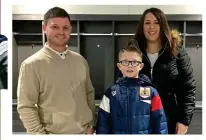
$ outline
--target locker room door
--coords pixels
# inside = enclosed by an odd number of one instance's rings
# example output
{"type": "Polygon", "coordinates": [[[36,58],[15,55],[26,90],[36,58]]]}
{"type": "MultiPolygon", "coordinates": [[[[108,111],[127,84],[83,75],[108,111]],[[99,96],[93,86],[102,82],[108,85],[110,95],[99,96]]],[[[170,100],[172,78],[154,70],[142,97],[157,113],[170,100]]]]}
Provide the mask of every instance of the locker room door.
{"type": "Polygon", "coordinates": [[[112,67],[114,67],[113,60],[114,54],[112,50],[111,52],[112,46],[112,37],[110,36],[81,36],[80,41],[80,50],[81,54],[85,57],[88,62],[90,70],[90,74],[92,83],[95,89],[95,99],[97,100],[101,100],[105,90],[110,87],[114,78],[111,74],[113,71],[112,67]]]}

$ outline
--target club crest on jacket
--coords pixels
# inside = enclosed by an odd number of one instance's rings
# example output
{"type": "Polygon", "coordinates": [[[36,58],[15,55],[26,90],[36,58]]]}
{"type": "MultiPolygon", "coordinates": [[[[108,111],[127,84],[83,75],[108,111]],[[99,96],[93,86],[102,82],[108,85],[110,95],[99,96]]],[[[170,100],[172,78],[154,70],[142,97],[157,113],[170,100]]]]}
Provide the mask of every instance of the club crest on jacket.
{"type": "Polygon", "coordinates": [[[151,93],[149,92],[151,92],[150,88],[148,88],[140,87],[140,92],[139,93],[142,98],[146,98],[150,97],[151,93]]]}

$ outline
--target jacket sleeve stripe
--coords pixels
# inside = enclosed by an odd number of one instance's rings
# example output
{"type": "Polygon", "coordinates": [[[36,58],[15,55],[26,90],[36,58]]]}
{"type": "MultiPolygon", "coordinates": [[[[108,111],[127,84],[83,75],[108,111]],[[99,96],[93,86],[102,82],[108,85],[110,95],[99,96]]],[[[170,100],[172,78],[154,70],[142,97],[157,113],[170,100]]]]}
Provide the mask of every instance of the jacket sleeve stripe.
{"type": "Polygon", "coordinates": [[[104,95],[101,102],[99,107],[105,111],[109,113],[110,113],[110,103],[108,102],[110,102],[109,98],[104,95]]]}
{"type": "Polygon", "coordinates": [[[1,55],[8,50],[8,42],[6,41],[4,41],[0,43],[0,55],[1,55]]]}
{"type": "Polygon", "coordinates": [[[161,109],[162,107],[161,99],[160,98],[158,94],[157,95],[153,97],[152,101],[151,105],[152,103],[152,106],[151,111],[155,111],[161,109]]]}

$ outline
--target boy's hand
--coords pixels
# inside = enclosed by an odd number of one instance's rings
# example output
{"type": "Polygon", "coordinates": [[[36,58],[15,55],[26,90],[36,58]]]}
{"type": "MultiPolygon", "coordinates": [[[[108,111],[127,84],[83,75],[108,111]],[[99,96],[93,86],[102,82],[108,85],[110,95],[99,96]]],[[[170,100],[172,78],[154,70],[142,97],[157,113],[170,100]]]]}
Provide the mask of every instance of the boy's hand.
{"type": "Polygon", "coordinates": [[[185,134],[187,132],[188,128],[189,127],[183,124],[178,122],[177,121],[176,128],[176,134],[185,134]]]}
{"type": "Polygon", "coordinates": [[[89,127],[87,130],[87,134],[93,134],[94,133],[94,129],[89,127]]]}

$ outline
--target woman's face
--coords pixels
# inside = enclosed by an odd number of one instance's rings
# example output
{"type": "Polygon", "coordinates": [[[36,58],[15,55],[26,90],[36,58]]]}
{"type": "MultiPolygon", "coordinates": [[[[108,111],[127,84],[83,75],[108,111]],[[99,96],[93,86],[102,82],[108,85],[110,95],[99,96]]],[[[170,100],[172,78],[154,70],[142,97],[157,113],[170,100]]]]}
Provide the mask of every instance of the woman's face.
{"type": "Polygon", "coordinates": [[[155,42],[160,41],[160,26],[158,21],[155,16],[151,13],[147,13],[145,16],[143,27],[144,34],[147,40],[147,41],[151,42],[155,42]]]}

